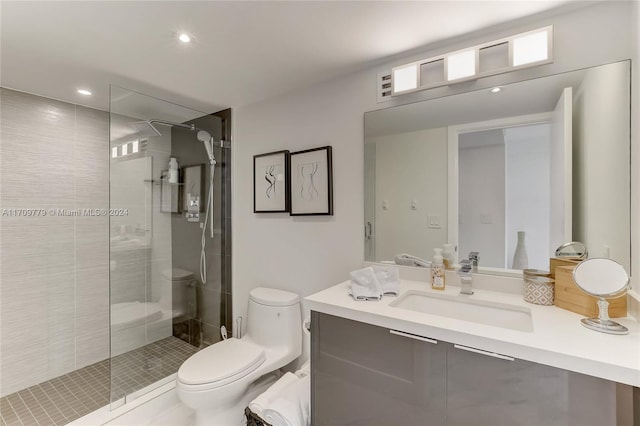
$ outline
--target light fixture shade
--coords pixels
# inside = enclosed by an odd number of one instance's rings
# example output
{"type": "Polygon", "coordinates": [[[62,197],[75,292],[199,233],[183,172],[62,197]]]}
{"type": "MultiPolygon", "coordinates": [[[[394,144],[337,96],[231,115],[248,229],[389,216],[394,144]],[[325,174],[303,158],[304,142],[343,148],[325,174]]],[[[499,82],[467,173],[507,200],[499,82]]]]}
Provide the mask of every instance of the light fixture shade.
{"type": "Polygon", "coordinates": [[[474,76],[476,73],[476,50],[470,50],[456,53],[447,56],[447,80],[450,81],[474,76]]]}
{"type": "Polygon", "coordinates": [[[393,92],[396,93],[416,89],[418,86],[418,67],[415,63],[410,65],[394,69],[392,73],[393,92]]]}
{"type": "Polygon", "coordinates": [[[549,60],[549,33],[547,29],[544,30],[517,37],[513,39],[512,54],[512,66],[519,66],[532,63],[549,60]]]}

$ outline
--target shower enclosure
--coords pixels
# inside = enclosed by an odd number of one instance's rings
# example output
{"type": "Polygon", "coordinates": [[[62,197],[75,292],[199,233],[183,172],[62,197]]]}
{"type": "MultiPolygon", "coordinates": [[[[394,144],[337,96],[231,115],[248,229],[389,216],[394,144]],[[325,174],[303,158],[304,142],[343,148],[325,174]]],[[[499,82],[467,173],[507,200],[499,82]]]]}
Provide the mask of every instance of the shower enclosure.
{"type": "Polygon", "coordinates": [[[110,220],[109,224],[110,240],[109,260],[110,278],[110,349],[111,407],[115,408],[173,379],[181,363],[201,348],[220,341],[220,325],[231,326],[230,225],[230,165],[231,155],[229,111],[208,114],[112,85],[110,108],[110,220]]]}
{"type": "Polygon", "coordinates": [[[111,88],[110,112],[0,87],[0,254],[0,425],[63,425],[105,406],[117,407],[165,382],[171,381],[185,358],[220,339],[220,325],[231,325],[231,250],[230,191],[231,179],[230,110],[207,114],[115,86],[111,88]],[[209,189],[212,159],[216,159],[212,203],[209,189]],[[211,220],[205,221],[207,205],[211,220]]]}

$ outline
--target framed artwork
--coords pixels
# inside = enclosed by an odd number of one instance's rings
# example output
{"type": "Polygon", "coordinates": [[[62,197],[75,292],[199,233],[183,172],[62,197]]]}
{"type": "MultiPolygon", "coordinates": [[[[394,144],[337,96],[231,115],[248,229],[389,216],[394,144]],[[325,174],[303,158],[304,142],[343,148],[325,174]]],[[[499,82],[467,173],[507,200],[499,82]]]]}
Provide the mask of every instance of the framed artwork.
{"type": "Polygon", "coordinates": [[[332,171],[332,146],[327,146],[296,152],[290,154],[291,186],[291,216],[310,215],[333,215],[333,195],[332,186],[333,182],[332,171]]]}
{"type": "Polygon", "coordinates": [[[191,201],[199,203],[199,211],[204,213],[205,203],[206,200],[202,198],[209,195],[205,193],[208,188],[205,189],[205,164],[186,165],[180,169],[180,173],[182,180],[181,191],[182,189],[182,212],[186,212],[189,211],[189,204],[191,201]]]}
{"type": "Polygon", "coordinates": [[[290,199],[289,190],[290,186],[289,177],[289,150],[284,150],[254,156],[253,162],[254,182],[254,213],[281,213],[290,211],[290,199]]]}

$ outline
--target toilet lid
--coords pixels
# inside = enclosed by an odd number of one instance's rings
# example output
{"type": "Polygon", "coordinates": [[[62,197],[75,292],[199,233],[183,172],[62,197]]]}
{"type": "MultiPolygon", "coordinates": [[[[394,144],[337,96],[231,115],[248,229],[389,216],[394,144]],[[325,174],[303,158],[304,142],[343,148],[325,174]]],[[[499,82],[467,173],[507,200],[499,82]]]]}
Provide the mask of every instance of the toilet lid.
{"type": "Polygon", "coordinates": [[[193,385],[211,383],[231,378],[235,376],[242,377],[257,369],[265,360],[264,350],[259,346],[235,338],[231,338],[212,345],[196,353],[183,363],[178,372],[178,380],[183,383],[193,385]]]}
{"type": "Polygon", "coordinates": [[[263,305],[276,307],[283,306],[289,306],[297,304],[300,299],[297,294],[277,289],[258,287],[250,290],[250,299],[255,302],[263,305]]]}
{"type": "Polygon", "coordinates": [[[163,271],[162,272],[163,277],[168,280],[175,281],[180,281],[193,278],[193,272],[179,268],[171,268],[163,271]]]}

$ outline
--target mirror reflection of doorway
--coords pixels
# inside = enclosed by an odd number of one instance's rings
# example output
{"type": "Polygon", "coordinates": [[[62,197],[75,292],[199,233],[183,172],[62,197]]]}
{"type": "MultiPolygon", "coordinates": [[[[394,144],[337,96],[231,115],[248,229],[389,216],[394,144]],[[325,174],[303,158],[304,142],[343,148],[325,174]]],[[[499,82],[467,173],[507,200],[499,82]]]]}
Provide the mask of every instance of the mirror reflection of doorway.
{"type": "Polygon", "coordinates": [[[513,261],[517,243],[517,232],[524,231],[529,267],[544,269],[548,262],[550,222],[549,213],[551,193],[550,176],[550,147],[551,127],[550,122],[532,125],[502,128],[460,134],[459,139],[459,247],[461,255],[475,250],[482,253],[482,265],[492,267],[514,269],[513,261]]]}

